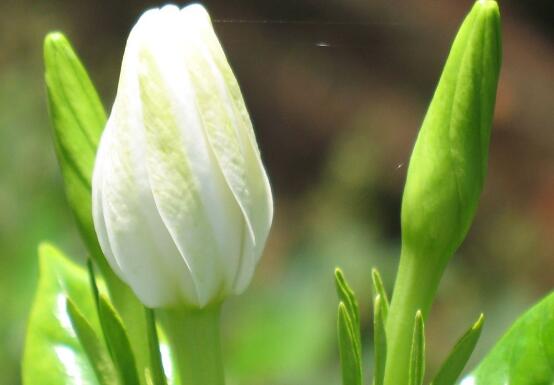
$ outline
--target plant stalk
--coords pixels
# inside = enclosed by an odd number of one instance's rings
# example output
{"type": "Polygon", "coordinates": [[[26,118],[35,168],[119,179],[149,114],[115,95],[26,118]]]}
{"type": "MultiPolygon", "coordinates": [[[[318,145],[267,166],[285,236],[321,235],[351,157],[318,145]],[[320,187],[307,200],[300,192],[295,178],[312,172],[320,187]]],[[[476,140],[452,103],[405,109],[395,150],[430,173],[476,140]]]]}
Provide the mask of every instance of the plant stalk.
{"type": "Polygon", "coordinates": [[[220,303],[202,309],[176,308],[157,310],[158,318],[165,331],[176,364],[181,385],[224,385],[225,383],[220,341],[220,303]]]}

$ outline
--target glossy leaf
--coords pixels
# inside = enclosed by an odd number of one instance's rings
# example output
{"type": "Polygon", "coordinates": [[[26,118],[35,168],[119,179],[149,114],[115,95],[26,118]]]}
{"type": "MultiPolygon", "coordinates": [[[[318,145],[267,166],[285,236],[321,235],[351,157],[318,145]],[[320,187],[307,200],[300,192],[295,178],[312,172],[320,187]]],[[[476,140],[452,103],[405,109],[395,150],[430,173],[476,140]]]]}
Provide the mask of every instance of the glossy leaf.
{"type": "Polygon", "coordinates": [[[379,295],[381,299],[381,313],[386,323],[388,315],[389,305],[389,301],[381,276],[379,272],[376,268],[373,268],[371,273],[374,293],[374,297],[375,296],[379,295]]]}
{"type": "MultiPolygon", "coordinates": [[[[142,372],[148,368],[149,360],[144,307],[126,285],[113,272],[100,249],[92,221],[91,179],[98,143],[106,122],[106,114],[95,88],[86,70],[65,36],[58,32],[47,34],[44,44],[45,76],[50,116],[52,121],[54,144],[62,173],[68,202],[76,218],[79,229],[91,256],[98,265],[108,287],[110,296],[130,335],[133,350],[137,359],[137,363],[142,372]]],[[[145,378],[140,376],[141,384],[145,385],[145,378]]]]}
{"type": "Polygon", "coordinates": [[[101,337],[96,333],[91,325],[73,302],[67,297],[66,302],[67,313],[69,316],[74,329],[84,350],[88,357],[92,367],[100,384],[105,385],[115,385],[120,384],[115,368],[107,350],[106,346],[102,341],[101,337]]]}
{"type": "Polygon", "coordinates": [[[338,310],[338,325],[339,347],[341,365],[342,373],[343,385],[361,385],[362,383],[361,357],[359,353],[359,349],[357,345],[353,322],[351,318],[344,302],[340,302],[338,310]]]}
{"type": "Polygon", "coordinates": [[[100,295],[99,300],[99,311],[102,328],[109,351],[117,369],[122,383],[130,385],[139,383],[136,367],[134,355],[132,351],[127,333],[120,318],[108,301],[104,296],[100,295]]]}
{"type": "Polygon", "coordinates": [[[82,313],[90,323],[91,327],[97,334],[101,331],[97,320],[95,306],[90,290],[85,270],[69,260],[59,250],[48,244],[42,244],[39,248],[39,281],[28,324],[23,359],[22,369],[23,385],[91,384],[99,384],[92,366],[79,340],[67,311],[66,298],[70,298],[73,302],[78,303],[82,313]]]}
{"type": "Polygon", "coordinates": [[[386,359],[387,353],[387,347],[385,325],[385,301],[383,301],[381,295],[379,294],[375,297],[374,304],[374,316],[373,320],[374,334],[374,380],[373,385],[383,385],[384,381],[386,359]]]}
{"type": "Polygon", "coordinates": [[[335,278],[336,288],[339,299],[344,305],[353,326],[354,340],[359,354],[361,357],[361,344],[360,323],[359,308],[357,300],[354,293],[346,281],[343,273],[338,267],[335,271],[335,278]]]}
{"type": "Polygon", "coordinates": [[[425,346],[424,323],[421,311],[417,311],[415,318],[413,335],[411,349],[409,369],[409,385],[422,385],[425,371],[425,346]]]}
{"type": "Polygon", "coordinates": [[[462,380],[460,385],[545,385],[554,383],[554,293],[552,293],[521,316],[511,327],[473,372],[462,380]]]}
{"type": "Polygon", "coordinates": [[[459,377],[471,355],[479,339],[484,322],[484,317],[482,313],[478,319],[466,332],[458,341],[438,372],[431,384],[434,385],[453,385],[459,377]]]}

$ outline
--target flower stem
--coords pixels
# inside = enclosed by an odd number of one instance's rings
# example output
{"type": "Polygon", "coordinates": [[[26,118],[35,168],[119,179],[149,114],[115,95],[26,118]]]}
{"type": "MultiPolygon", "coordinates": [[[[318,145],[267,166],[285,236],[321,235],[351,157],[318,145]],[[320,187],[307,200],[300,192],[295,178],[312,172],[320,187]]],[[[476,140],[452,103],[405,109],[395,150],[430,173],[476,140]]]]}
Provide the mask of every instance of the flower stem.
{"type": "Polygon", "coordinates": [[[225,385],[221,351],[219,323],[221,306],[218,304],[202,309],[177,308],[158,310],[159,319],[166,333],[177,367],[181,385],[225,385]]]}
{"type": "Polygon", "coordinates": [[[408,385],[408,374],[412,337],[416,313],[419,309],[423,315],[423,319],[426,319],[439,283],[444,266],[431,263],[427,266],[421,263],[421,256],[417,258],[408,252],[403,251],[400,262],[386,325],[387,339],[387,359],[385,373],[385,385],[408,385]]]}

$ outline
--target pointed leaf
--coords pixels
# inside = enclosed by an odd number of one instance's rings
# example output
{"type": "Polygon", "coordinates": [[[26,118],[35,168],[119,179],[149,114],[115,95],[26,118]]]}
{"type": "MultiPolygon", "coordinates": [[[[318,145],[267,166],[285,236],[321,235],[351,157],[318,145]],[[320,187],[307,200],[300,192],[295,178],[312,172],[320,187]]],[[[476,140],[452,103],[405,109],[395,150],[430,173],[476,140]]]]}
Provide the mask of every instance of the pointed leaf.
{"type": "Polygon", "coordinates": [[[159,385],[167,385],[167,380],[163,368],[162,360],[161,356],[159,340],[157,331],[154,311],[151,309],[145,308],[148,330],[149,346],[151,363],[150,364],[151,376],[154,384],[159,385]]]}
{"type": "Polygon", "coordinates": [[[101,330],[97,321],[95,305],[89,287],[85,270],[68,259],[57,249],[48,244],[42,244],[39,248],[39,279],[35,298],[32,307],[27,329],[22,368],[23,385],[52,385],[72,383],[85,383],[89,385],[99,384],[92,366],[85,351],[78,338],[66,308],[66,298],[69,297],[74,302],[78,304],[82,313],[89,321],[92,329],[97,333],[101,330]]]}
{"type": "Polygon", "coordinates": [[[484,317],[482,313],[478,319],[460,339],[456,344],[446,360],[441,367],[431,384],[434,385],[453,385],[462,372],[474,349],[479,339],[484,322],[484,317]]]}
{"type": "Polygon", "coordinates": [[[361,344],[360,323],[359,308],[357,300],[353,291],[347,283],[341,270],[338,267],[335,271],[335,280],[337,293],[340,301],[342,301],[349,316],[352,321],[354,338],[358,351],[358,353],[361,357],[361,344]]]}
{"type": "Polygon", "coordinates": [[[119,316],[117,314],[107,299],[101,294],[99,304],[99,309],[100,319],[106,342],[112,358],[119,373],[122,383],[130,385],[139,383],[137,373],[134,355],[131,349],[128,336],[119,316]]]}
{"type": "Polygon", "coordinates": [[[418,310],[415,317],[413,336],[410,356],[409,377],[409,385],[422,385],[424,376],[425,366],[425,346],[424,323],[422,313],[418,310]]]}
{"type": "MultiPolygon", "coordinates": [[[[83,65],[67,39],[62,33],[54,32],[47,35],[44,44],[45,76],[49,108],[53,129],[53,137],[56,151],[63,177],[68,203],[74,214],[83,239],[107,284],[111,298],[126,326],[130,336],[133,349],[142,372],[149,366],[148,343],[146,337],[146,326],[143,307],[130,290],[113,272],[102,253],[96,237],[92,219],[91,186],[91,179],[98,142],[106,122],[106,114],[96,90],[83,65]]],[[[145,378],[141,376],[141,384],[145,385],[145,378]]]]}
{"type": "Polygon", "coordinates": [[[66,308],[72,324],[78,338],[95,372],[99,383],[103,385],[112,385],[120,383],[114,366],[106,347],[101,340],[85,317],[78,309],[74,302],[66,297],[66,308]]]}
{"type": "Polygon", "coordinates": [[[389,307],[389,300],[385,289],[383,283],[382,279],[379,272],[376,268],[372,268],[372,280],[373,284],[374,296],[379,295],[381,299],[382,305],[382,315],[386,323],[389,307]]]}
{"type": "Polygon", "coordinates": [[[383,385],[384,381],[387,347],[385,327],[385,301],[383,301],[379,293],[375,298],[374,303],[374,317],[373,321],[374,333],[374,385],[383,385]]]}
{"type": "Polygon", "coordinates": [[[553,369],[554,357],[554,293],[551,293],[541,301],[525,313],[511,326],[507,332],[473,372],[461,381],[460,385],[508,385],[550,384],[554,383],[554,373],[553,369]]]}
{"type": "Polygon", "coordinates": [[[353,323],[346,306],[343,302],[340,302],[338,310],[338,325],[339,347],[340,358],[342,371],[343,385],[361,385],[362,383],[361,359],[356,341],[353,323]]]}
{"type": "Polygon", "coordinates": [[[91,178],[98,142],[106,122],[106,114],[98,95],[85,69],[66,38],[63,34],[56,32],[47,35],[44,44],[45,76],[50,115],[54,131],[53,137],[56,151],[63,176],[67,198],[71,208],[76,217],[78,226],[85,241],[93,256],[100,265],[106,266],[106,262],[100,250],[93,226],[91,208],[91,178]]]}

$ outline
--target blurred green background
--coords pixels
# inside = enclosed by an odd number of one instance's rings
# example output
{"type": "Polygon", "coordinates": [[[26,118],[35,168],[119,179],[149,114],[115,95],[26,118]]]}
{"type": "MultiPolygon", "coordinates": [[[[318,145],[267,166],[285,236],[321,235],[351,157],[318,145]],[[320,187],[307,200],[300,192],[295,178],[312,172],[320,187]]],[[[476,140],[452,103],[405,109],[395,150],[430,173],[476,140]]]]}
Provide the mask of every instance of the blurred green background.
{"type": "MultiPolygon", "coordinates": [[[[263,156],[271,178],[277,203],[274,227],[255,279],[247,293],[226,303],[223,327],[229,384],[260,385],[339,384],[335,329],[336,303],[332,274],[334,266],[342,266],[362,305],[365,343],[369,343],[370,266],[380,267],[389,290],[393,283],[399,245],[399,206],[410,151],[456,29],[473,2],[469,0],[332,0],[206,1],[214,24],[238,78],[254,121],[263,156]]],[[[477,217],[468,237],[448,268],[427,326],[430,374],[434,371],[456,338],[482,310],[488,317],[483,336],[472,362],[481,358],[517,314],[554,288],[554,8],[552,0],[536,1],[502,1],[504,56],[491,148],[489,175],[477,217]]],[[[43,84],[42,41],[46,32],[57,29],[66,33],[81,56],[109,109],[113,100],[127,33],[142,11],[159,3],[144,1],[1,0],[0,7],[0,374],[0,385],[20,384],[19,365],[26,321],[37,278],[37,244],[46,238],[80,260],[85,253],[65,202],[59,171],[53,150],[43,84]]],[[[371,348],[366,347],[366,375],[370,372],[371,348]]]]}

